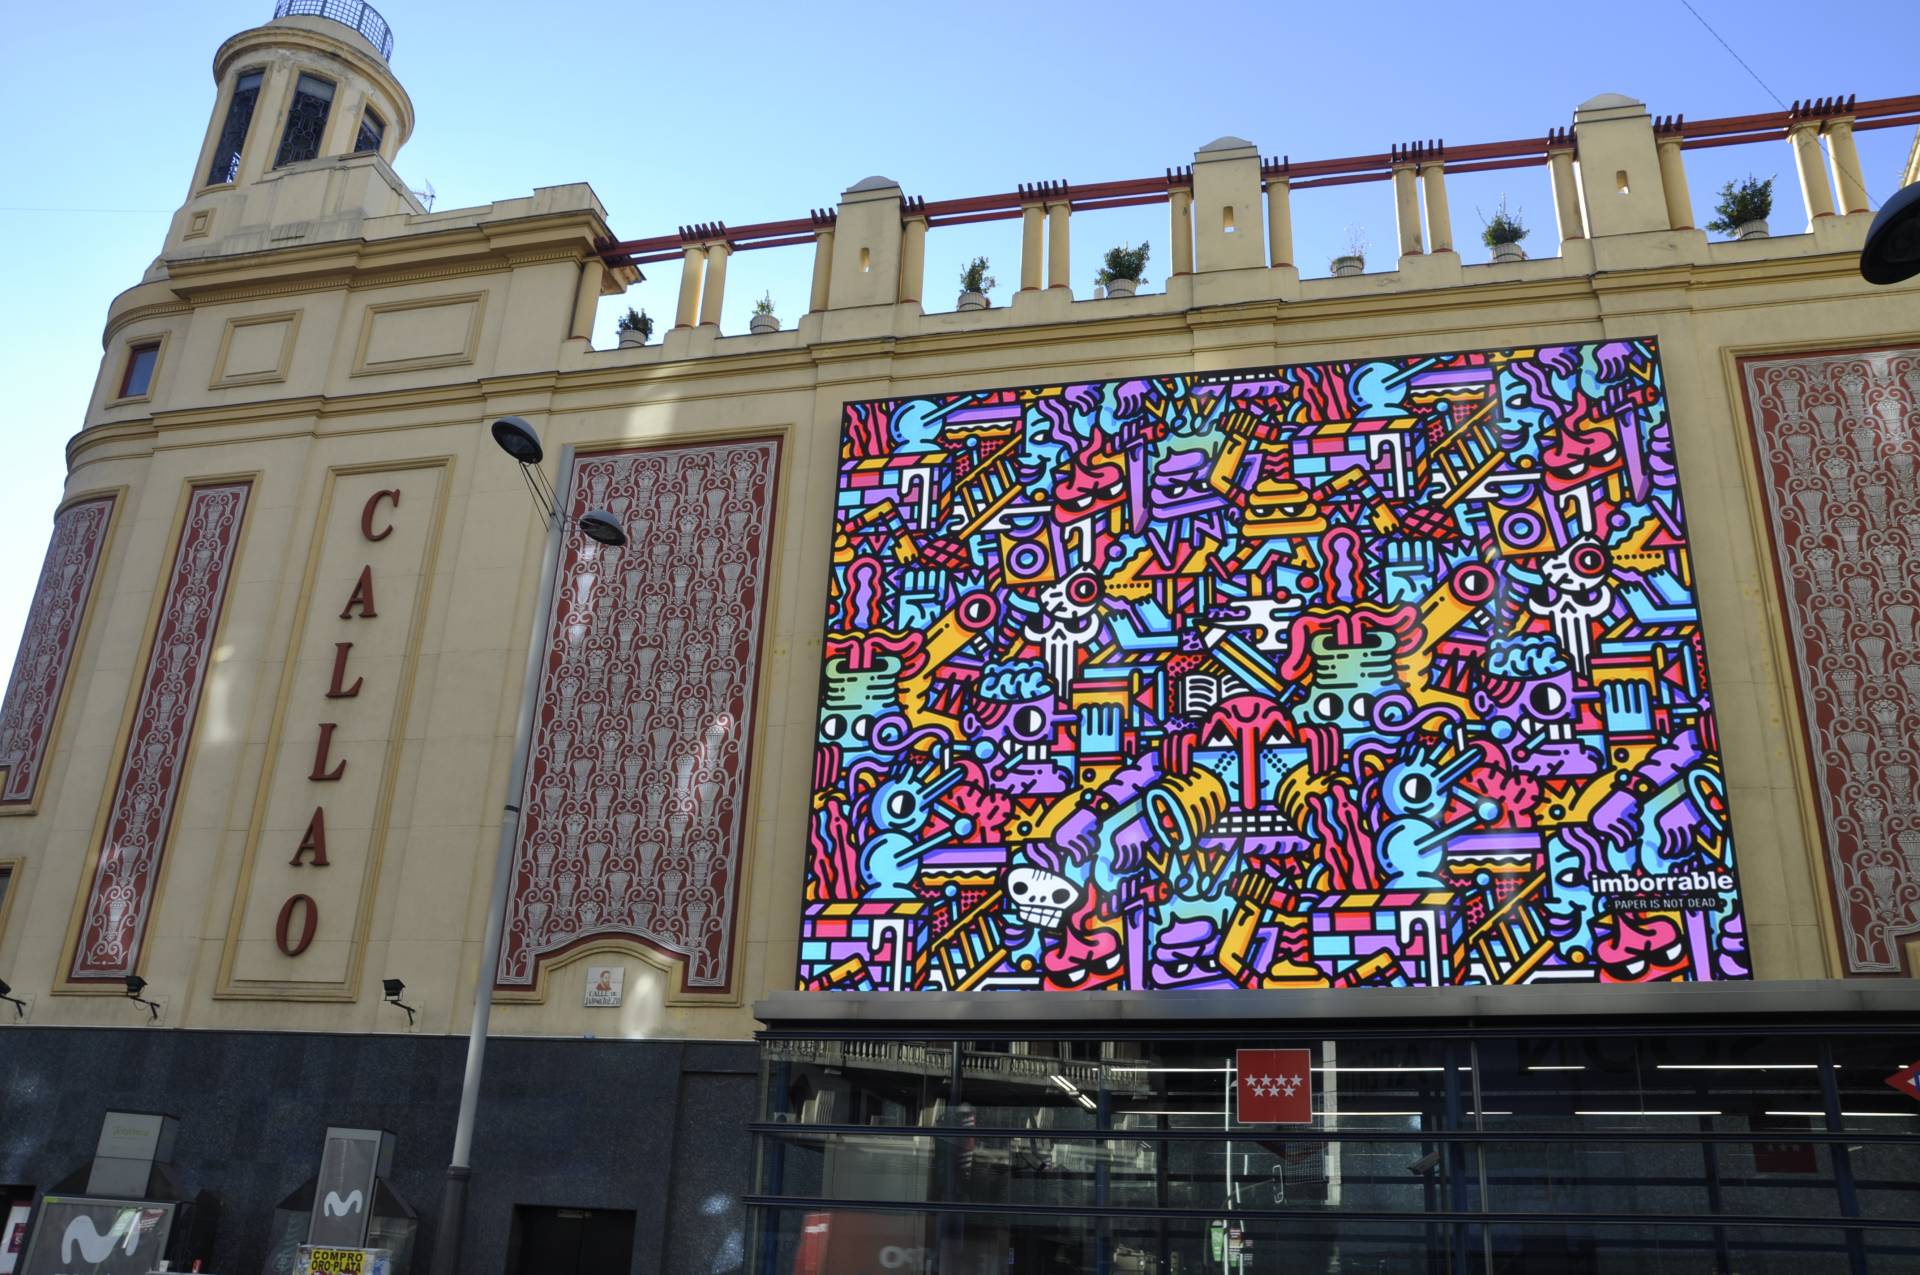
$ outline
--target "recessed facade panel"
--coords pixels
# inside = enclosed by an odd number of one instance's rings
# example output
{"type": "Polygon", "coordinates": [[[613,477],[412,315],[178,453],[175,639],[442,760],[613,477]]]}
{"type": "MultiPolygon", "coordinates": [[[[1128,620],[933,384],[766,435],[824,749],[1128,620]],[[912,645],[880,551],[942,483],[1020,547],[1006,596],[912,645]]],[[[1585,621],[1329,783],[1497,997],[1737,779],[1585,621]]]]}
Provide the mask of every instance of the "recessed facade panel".
{"type": "Polygon", "coordinates": [[[802,988],[915,990],[1406,986],[1737,979],[1750,976],[1724,778],[1658,350],[1645,340],[1133,378],[848,404],[843,423],[799,970],[802,988]]]}

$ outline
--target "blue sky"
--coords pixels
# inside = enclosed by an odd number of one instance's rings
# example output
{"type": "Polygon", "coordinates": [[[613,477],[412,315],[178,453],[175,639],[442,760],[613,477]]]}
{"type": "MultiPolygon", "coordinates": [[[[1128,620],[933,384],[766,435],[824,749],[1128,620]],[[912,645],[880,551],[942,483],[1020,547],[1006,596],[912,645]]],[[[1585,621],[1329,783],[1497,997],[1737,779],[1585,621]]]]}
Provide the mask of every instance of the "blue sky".
{"type": "MultiPolygon", "coordinates": [[[[721,9],[610,3],[392,0],[381,7],[397,36],[392,65],[416,104],[419,126],[396,166],[415,188],[431,183],[441,209],[515,197],[539,186],[585,180],[595,188],[621,238],[640,238],[700,220],[742,225],[832,206],[847,185],[877,172],[930,199],[994,192],[1039,179],[1094,181],[1157,174],[1223,133],[1302,159],[1376,152],[1418,137],[1462,143],[1541,135],[1593,94],[1618,91],[1694,119],[1775,110],[1775,102],[1677,0],[1501,9],[1385,2],[1355,5],[1207,4],[733,4],[721,9]]],[[[148,266],[187,187],[214,96],[210,59],[223,38],[271,17],[271,0],[102,1],[81,5],[13,4],[0,50],[0,116],[11,125],[0,224],[10,250],[0,268],[0,381],[9,389],[8,456],[0,482],[0,665],[9,669],[64,479],[64,444],[80,424],[96,373],[106,305],[148,266]]],[[[1852,92],[1862,99],[1920,92],[1911,52],[1920,29],[1911,0],[1868,0],[1843,6],[1698,0],[1692,3],[1783,100],[1852,92]]],[[[1297,255],[1306,273],[1322,273],[1352,225],[1363,229],[1379,268],[1395,254],[1390,187],[1375,183],[1302,193],[1294,202],[1297,255]]],[[[1553,251],[1550,191],[1543,169],[1472,175],[1449,182],[1456,236],[1468,261],[1482,259],[1477,230],[1504,196],[1536,230],[1535,255],[1553,251]]],[[[730,266],[723,331],[744,331],[752,300],[767,292],[788,326],[806,308],[810,248],[741,253],[730,266]]],[[[928,308],[947,308],[961,263],[979,253],[992,258],[1002,302],[1018,279],[1018,222],[936,230],[928,240],[928,308]]],[[[1786,143],[1689,152],[1695,209],[1729,176],[1776,175],[1775,233],[1797,231],[1805,220],[1786,143]]],[[[1166,209],[1152,207],[1075,216],[1073,285],[1086,296],[1101,252],[1117,243],[1151,242],[1150,289],[1168,268],[1166,209]]],[[[670,324],[679,268],[667,263],[627,296],[602,303],[597,343],[611,345],[614,317],[630,302],[670,324]]],[[[1894,190],[1912,130],[1860,134],[1868,187],[1877,204],[1894,190]]]]}

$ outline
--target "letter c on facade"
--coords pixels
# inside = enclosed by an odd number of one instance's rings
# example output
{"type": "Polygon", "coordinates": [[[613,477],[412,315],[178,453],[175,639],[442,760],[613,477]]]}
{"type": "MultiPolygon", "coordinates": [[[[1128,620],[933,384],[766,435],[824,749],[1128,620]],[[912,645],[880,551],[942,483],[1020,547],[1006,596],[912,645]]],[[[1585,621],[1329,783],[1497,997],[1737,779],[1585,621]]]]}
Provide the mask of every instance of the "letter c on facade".
{"type": "Polygon", "coordinates": [[[396,509],[401,499],[401,492],[397,489],[384,489],[372,493],[363,507],[361,518],[361,531],[366,540],[377,543],[387,538],[393,533],[394,527],[390,521],[377,534],[373,528],[373,522],[378,513],[380,504],[384,501],[389,501],[396,509]]]}

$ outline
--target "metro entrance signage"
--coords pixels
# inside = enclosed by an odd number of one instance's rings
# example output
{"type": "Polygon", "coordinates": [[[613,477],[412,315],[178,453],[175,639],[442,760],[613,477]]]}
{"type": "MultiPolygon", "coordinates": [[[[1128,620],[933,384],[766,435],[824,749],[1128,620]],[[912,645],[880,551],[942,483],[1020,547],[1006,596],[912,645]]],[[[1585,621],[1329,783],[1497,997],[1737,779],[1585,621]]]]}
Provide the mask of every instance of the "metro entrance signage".
{"type": "Polygon", "coordinates": [[[1240,1049],[1236,1055],[1236,1118],[1242,1124],[1307,1124],[1313,1121],[1311,1057],[1308,1049],[1240,1049]]]}
{"type": "Polygon", "coordinates": [[[1898,1071],[1884,1080],[1887,1085],[1910,1098],[1920,1101],[1920,1062],[1916,1062],[1898,1071]]]}

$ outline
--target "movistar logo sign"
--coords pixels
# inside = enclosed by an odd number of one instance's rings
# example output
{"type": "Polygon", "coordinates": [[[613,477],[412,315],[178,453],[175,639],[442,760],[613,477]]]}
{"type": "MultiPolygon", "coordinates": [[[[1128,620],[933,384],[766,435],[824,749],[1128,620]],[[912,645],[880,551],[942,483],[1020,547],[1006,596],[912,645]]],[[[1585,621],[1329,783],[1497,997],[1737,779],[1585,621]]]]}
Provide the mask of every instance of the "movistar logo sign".
{"type": "Polygon", "coordinates": [[[100,1233],[91,1217],[84,1215],[74,1217],[64,1233],[61,1250],[63,1264],[73,1264],[76,1247],[83,1262],[97,1264],[106,1260],[118,1242],[124,1253],[130,1255],[136,1252],[141,1234],[135,1224],[139,1216],[137,1211],[127,1210],[121,1212],[105,1234],[100,1233]]]}
{"type": "Polygon", "coordinates": [[[337,1192],[329,1190],[323,1201],[323,1211],[327,1217],[342,1217],[362,1211],[364,1202],[362,1191],[356,1187],[343,1199],[337,1192]]]}

